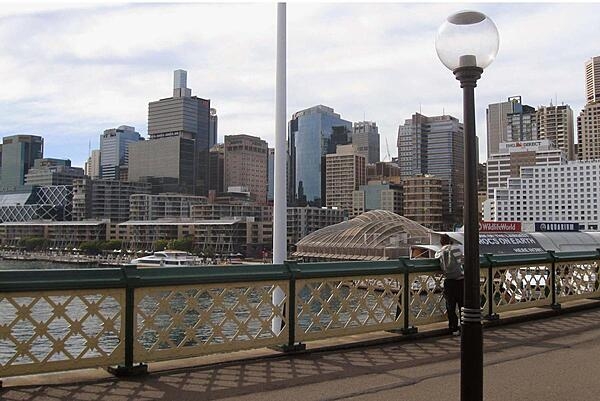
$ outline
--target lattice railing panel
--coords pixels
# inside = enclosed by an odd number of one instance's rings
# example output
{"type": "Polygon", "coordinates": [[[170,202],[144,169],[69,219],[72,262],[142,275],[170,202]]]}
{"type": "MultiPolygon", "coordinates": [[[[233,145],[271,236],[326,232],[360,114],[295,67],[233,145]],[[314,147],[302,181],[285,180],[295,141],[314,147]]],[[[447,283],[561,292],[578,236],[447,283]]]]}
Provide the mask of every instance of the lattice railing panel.
{"type": "Polygon", "coordinates": [[[599,296],[600,292],[599,273],[600,265],[597,260],[591,260],[587,261],[556,262],[556,281],[557,301],[563,301],[584,298],[588,298],[592,296],[599,296]]]}
{"type": "Polygon", "coordinates": [[[101,290],[55,291],[29,293],[0,293],[0,376],[7,376],[114,365],[121,363],[124,359],[124,325],[125,291],[118,289],[101,290]]]}
{"type": "Polygon", "coordinates": [[[287,307],[288,293],[288,282],[253,282],[245,283],[143,288],[136,289],[135,296],[136,341],[135,346],[135,360],[140,362],[182,358],[212,353],[256,348],[287,343],[288,339],[287,313],[282,310],[287,307]],[[281,303],[274,304],[272,297],[274,291],[278,286],[285,294],[281,303]],[[271,321],[275,318],[280,318],[284,322],[282,331],[273,331],[271,321]]]}
{"type": "Polygon", "coordinates": [[[323,279],[298,279],[296,283],[296,341],[303,341],[375,331],[401,328],[402,320],[402,305],[403,279],[401,275],[394,276],[373,278],[357,277],[343,277],[323,279]]]}
{"type": "Polygon", "coordinates": [[[493,281],[493,289],[492,298],[494,303],[493,308],[493,312],[501,312],[510,310],[541,306],[550,305],[552,301],[551,264],[547,264],[497,267],[492,269],[493,281]]]}
{"type": "Polygon", "coordinates": [[[443,294],[443,277],[441,271],[435,272],[409,273],[409,279],[410,286],[409,291],[409,323],[412,327],[446,320],[446,313],[445,300],[443,294]]]}

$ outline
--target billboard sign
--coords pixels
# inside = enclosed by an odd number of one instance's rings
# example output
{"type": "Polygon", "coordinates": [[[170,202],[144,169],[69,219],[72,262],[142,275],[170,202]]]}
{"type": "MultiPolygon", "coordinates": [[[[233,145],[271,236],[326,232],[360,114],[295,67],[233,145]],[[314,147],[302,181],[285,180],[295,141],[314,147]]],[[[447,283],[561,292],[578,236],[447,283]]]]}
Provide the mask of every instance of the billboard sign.
{"type": "Polygon", "coordinates": [[[479,226],[479,232],[521,232],[522,230],[521,222],[515,222],[493,221],[480,221],[479,226]]]}
{"type": "Polygon", "coordinates": [[[535,222],[535,232],[575,232],[579,231],[579,224],[571,222],[535,222]]]}

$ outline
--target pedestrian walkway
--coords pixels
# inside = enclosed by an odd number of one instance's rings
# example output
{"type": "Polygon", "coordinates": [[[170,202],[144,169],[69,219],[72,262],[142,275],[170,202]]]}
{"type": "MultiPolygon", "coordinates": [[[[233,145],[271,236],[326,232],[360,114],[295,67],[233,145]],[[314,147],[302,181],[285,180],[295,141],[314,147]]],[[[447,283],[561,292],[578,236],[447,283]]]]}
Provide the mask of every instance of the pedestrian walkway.
{"type": "MultiPolygon", "coordinates": [[[[459,400],[460,338],[446,335],[403,342],[395,342],[342,350],[333,350],[221,363],[208,366],[155,373],[144,377],[126,380],[112,378],[85,384],[6,388],[0,391],[0,399],[4,401],[58,400],[141,401],[168,400],[182,401],[193,400],[303,400],[307,401],[318,400],[455,400],[459,400]]],[[[545,319],[486,328],[484,332],[484,397],[486,401],[529,400],[592,400],[600,398],[600,383],[597,378],[600,365],[600,309],[596,308],[545,319]]]]}

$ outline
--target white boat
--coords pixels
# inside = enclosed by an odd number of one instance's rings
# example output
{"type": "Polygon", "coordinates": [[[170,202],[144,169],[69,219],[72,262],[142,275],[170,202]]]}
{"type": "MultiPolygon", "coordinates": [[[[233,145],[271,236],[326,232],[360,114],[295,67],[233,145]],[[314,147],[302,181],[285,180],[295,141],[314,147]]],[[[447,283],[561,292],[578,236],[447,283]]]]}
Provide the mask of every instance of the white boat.
{"type": "Polygon", "coordinates": [[[138,267],[184,267],[201,266],[201,259],[196,257],[185,251],[169,250],[165,250],[163,251],[158,251],[151,255],[133,259],[130,263],[135,265],[138,267]]]}

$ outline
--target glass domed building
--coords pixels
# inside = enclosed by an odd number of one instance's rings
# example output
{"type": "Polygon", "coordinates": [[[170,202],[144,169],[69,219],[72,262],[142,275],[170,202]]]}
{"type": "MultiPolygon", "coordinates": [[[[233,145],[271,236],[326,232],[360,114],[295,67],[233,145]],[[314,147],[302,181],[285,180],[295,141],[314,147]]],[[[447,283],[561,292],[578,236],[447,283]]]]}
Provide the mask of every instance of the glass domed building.
{"type": "Polygon", "coordinates": [[[373,210],[362,214],[354,219],[323,228],[312,233],[300,240],[297,244],[297,249],[293,256],[309,261],[344,260],[387,260],[409,255],[410,246],[416,244],[428,244],[430,230],[418,223],[389,211],[381,210],[373,210]]]}

